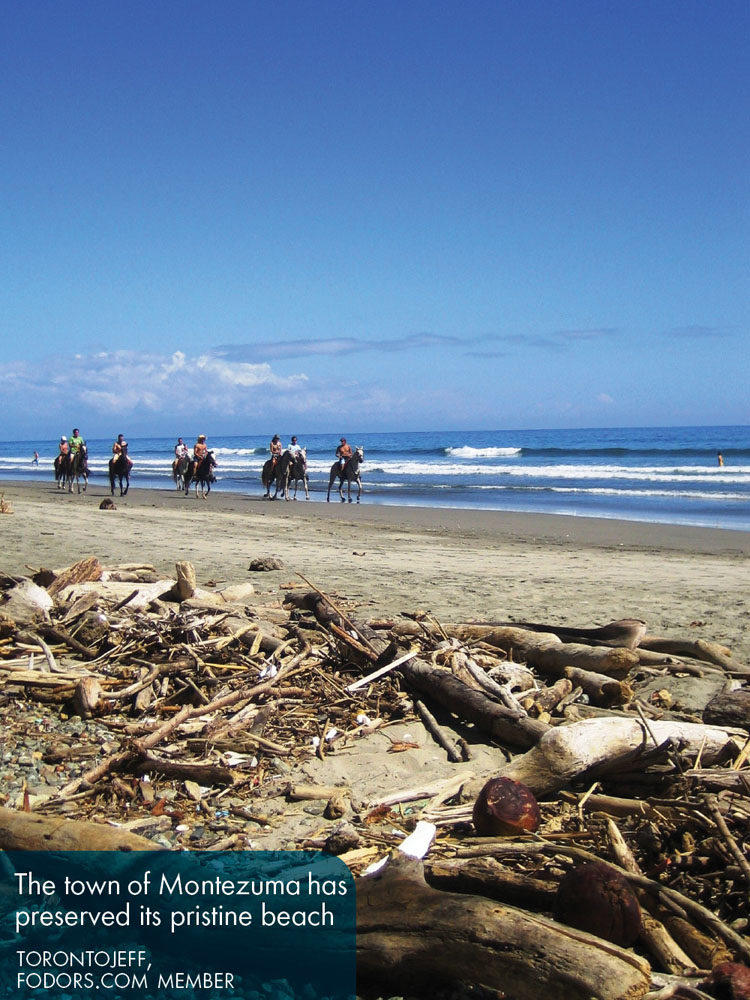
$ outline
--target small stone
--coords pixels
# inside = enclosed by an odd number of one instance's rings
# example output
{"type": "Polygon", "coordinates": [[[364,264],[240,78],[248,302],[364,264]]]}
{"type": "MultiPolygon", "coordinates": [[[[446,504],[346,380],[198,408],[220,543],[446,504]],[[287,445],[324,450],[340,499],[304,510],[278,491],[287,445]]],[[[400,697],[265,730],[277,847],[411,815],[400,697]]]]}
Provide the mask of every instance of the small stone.
{"type": "Polygon", "coordinates": [[[343,793],[339,792],[331,796],[326,804],[324,815],[325,819],[339,819],[347,813],[348,805],[346,796],[343,793]]]}
{"type": "Polygon", "coordinates": [[[324,849],[328,854],[338,855],[342,854],[349,850],[359,847],[361,840],[360,833],[349,823],[345,821],[338,824],[331,833],[326,840],[324,849]]]}
{"type": "Polygon", "coordinates": [[[278,559],[274,557],[261,557],[252,560],[247,568],[251,572],[264,572],[280,570],[284,568],[283,563],[278,559]]]}

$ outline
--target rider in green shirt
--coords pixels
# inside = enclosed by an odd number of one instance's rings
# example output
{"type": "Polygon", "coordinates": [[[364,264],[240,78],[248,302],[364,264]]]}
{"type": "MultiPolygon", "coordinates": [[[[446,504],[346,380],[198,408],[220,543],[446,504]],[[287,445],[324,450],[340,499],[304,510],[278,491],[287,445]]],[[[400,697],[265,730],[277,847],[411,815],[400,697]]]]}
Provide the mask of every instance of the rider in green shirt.
{"type": "Polygon", "coordinates": [[[71,456],[74,456],[85,443],[84,439],[80,435],[79,428],[74,428],[71,436],[69,442],[71,456]]]}

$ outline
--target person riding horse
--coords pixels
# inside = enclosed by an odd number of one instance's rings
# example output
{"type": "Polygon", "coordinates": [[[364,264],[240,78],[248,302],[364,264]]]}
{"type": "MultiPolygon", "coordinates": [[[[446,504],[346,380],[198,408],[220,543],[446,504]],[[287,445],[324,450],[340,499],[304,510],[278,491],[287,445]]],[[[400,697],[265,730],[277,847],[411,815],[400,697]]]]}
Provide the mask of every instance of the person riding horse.
{"type": "Polygon", "coordinates": [[[128,443],[124,438],[124,434],[118,434],[118,436],[112,447],[113,461],[117,462],[118,457],[123,456],[127,465],[128,474],[134,463],[128,454],[128,443]]]}
{"type": "Polygon", "coordinates": [[[74,428],[68,443],[69,451],[64,471],[64,478],[67,482],[69,491],[72,492],[73,483],[75,479],[79,494],[81,491],[80,480],[83,479],[85,492],[88,479],[87,448],[85,441],[82,437],[78,428],[74,428]]]}
{"type": "Polygon", "coordinates": [[[199,465],[206,456],[208,452],[205,434],[199,434],[193,449],[192,466],[190,473],[190,479],[195,479],[199,465]]]}
{"type": "Polygon", "coordinates": [[[69,445],[71,458],[74,458],[81,448],[85,448],[85,441],[81,436],[78,428],[75,427],[69,440],[69,445]]]}
{"type": "Polygon", "coordinates": [[[346,438],[342,437],[335,453],[336,457],[340,460],[341,470],[343,471],[352,456],[352,448],[347,442],[346,438]]]}
{"type": "Polygon", "coordinates": [[[186,460],[189,460],[189,450],[180,436],[174,449],[174,459],[172,465],[173,476],[177,482],[178,477],[187,467],[186,460]]]}
{"type": "Polygon", "coordinates": [[[66,436],[62,434],[59,444],[59,450],[54,462],[55,477],[59,488],[64,488],[67,469],[70,459],[70,447],[66,436]]]}
{"type": "Polygon", "coordinates": [[[119,434],[112,447],[112,456],[108,464],[111,492],[114,496],[115,484],[115,479],[119,479],[120,495],[126,495],[129,489],[130,472],[134,463],[128,454],[128,443],[124,438],[124,434],[119,434]]]}
{"type": "Polygon", "coordinates": [[[272,467],[275,467],[284,450],[280,439],[278,435],[274,435],[269,445],[269,450],[271,455],[272,467]]]}

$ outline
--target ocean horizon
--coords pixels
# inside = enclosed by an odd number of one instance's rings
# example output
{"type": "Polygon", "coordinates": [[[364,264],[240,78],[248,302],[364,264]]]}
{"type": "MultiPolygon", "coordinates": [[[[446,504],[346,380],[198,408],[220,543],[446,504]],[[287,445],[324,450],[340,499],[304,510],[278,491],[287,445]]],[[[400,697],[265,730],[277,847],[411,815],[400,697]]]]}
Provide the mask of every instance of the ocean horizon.
{"type": "MultiPolygon", "coordinates": [[[[348,435],[350,445],[364,447],[362,503],[538,512],[750,530],[750,426],[723,426],[713,427],[611,428],[572,430],[509,430],[366,433],[348,435]]],[[[262,495],[261,469],[268,456],[269,438],[258,435],[218,435],[207,440],[217,459],[216,490],[262,495]]],[[[130,489],[174,489],[171,467],[176,437],[130,437],[128,451],[134,463],[130,489]]],[[[0,480],[53,481],[52,463],[57,452],[57,441],[9,441],[0,443],[0,480]],[[39,466],[31,464],[34,450],[39,452],[39,466]]],[[[339,438],[331,434],[299,435],[299,444],[307,449],[311,502],[325,502],[330,470],[339,438]]],[[[88,439],[91,483],[106,486],[112,439],[88,439]]],[[[184,438],[191,450],[194,439],[184,438]]],[[[290,436],[281,436],[286,447],[290,436]]]]}

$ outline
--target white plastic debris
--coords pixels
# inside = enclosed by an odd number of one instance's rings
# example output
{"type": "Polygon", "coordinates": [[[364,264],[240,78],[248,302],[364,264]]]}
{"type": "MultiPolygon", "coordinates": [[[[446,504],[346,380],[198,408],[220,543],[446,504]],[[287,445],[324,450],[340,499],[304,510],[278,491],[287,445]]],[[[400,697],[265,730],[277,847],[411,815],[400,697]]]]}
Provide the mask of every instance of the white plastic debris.
{"type": "Polygon", "coordinates": [[[278,668],[276,664],[271,661],[262,668],[258,676],[258,680],[270,679],[274,678],[278,672],[278,668]]]}
{"type": "MultiPolygon", "coordinates": [[[[417,859],[421,859],[425,857],[435,840],[437,828],[434,824],[419,820],[414,830],[398,847],[398,850],[408,856],[417,859]]],[[[386,856],[368,866],[362,873],[362,877],[375,874],[384,868],[390,859],[386,856]]]]}
{"type": "Polygon", "coordinates": [[[361,726],[367,726],[371,725],[371,720],[365,713],[361,713],[356,716],[356,723],[361,726]]]}
{"type": "Polygon", "coordinates": [[[414,831],[399,845],[398,850],[410,857],[420,859],[426,856],[432,845],[436,837],[437,828],[434,824],[424,821],[418,821],[414,831]]]}
{"type": "Polygon", "coordinates": [[[333,741],[339,732],[337,728],[333,727],[327,731],[324,738],[327,743],[333,741]]]}

